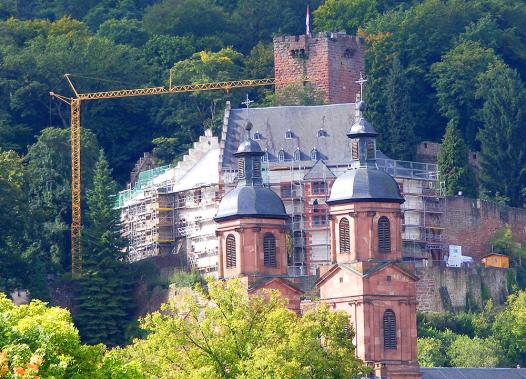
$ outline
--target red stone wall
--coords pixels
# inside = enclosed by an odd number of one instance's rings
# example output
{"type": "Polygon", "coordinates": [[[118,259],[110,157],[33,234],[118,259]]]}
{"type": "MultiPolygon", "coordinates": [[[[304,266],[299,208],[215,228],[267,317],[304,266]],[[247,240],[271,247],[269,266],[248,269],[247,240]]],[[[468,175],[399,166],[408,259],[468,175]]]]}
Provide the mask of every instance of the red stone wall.
{"type": "Polygon", "coordinates": [[[445,227],[446,245],[458,245],[462,246],[462,255],[471,256],[478,262],[482,257],[491,252],[491,241],[496,231],[500,229],[506,224],[510,224],[518,243],[526,240],[526,209],[502,207],[495,203],[487,201],[467,198],[463,197],[447,197],[446,202],[445,227]]]}
{"type": "Polygon", "coordinates": [[[307,79],[318,89],[326,93],[326,101],[333,104],[354,102],[361,86],[354,82],[360,78],[360,72],[364,73],[364,51],[363,44],[359,38],[341,33],[319,33],[309,37],[303,35],[278,37],[274,37],[274,58],[276,85],[277,92],[292,82],[307,79]]]}

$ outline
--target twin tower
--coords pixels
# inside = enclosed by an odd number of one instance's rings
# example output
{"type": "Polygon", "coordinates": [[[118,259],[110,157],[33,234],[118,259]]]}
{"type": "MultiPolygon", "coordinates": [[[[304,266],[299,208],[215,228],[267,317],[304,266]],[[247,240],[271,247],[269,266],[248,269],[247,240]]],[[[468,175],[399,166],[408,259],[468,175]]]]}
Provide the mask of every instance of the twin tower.
{"type": "MultiPolygon", "coordinates": [[[[329,200],[331,261],[332,265],[325,270],[316,283],[320,291],[320,300],[329,304],[336,310],[342,310],[348,313],[355,330],[355,343],[357,356],[374,368],[376,377],[397,379],[420,378],[416,349],[416,277],[402,264],[401,213],[400,205],[403,201],[397,184],[392,177],[376,166],[376,131],[363,115],[365,104],[358,101],[354,121],[348,134],[351,141],[351,167],[333,183],[329,200]]],[[[251,123],[247,121],[245,138],[234,155],[238,158],[238,186],[225,195],[220,204],[216,218],[219,243],[219,278],[241,278],[250,294],[265,288],[277,289],[288,300],[290,309],[298,311],[301,293],[287,277],[287,215],[281,198],[262,183],[260,158],[264,153],[250,135],[251,123]]]]}

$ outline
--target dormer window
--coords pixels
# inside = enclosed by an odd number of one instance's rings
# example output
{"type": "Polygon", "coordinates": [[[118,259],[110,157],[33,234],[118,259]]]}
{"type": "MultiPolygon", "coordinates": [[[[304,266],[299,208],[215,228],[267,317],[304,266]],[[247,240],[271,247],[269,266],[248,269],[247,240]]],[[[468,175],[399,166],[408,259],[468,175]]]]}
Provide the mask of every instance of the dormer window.
{"type": "Polygon", "coordinates": [[[268,162],[269,158],[269,154],[268,151],[265,151],[265,152],[261,159],[262,159],[263,162],[268,162]]]}
{"type": "Polygon", "coordinates": [[[261,140],[262,138],[262,134],[258,131],[257,130],[254,134],[254,135],[253,139],[256,140],[261,140]]]}
{"type": "Polygon", "coordinates": [[[280,162],[284,162],[285,160],[285,153],[283,149],[281,149],[278,153],[278,161],[280,162]]]}
{"type": "Polygon", "coordinates": [[[301,159],[301,153],[299,148],[294,151],[293,159],[296,161],[300,161],[301,159]]]}
{"type": "Polygon", "coordinates": [[[318,159],[318,153],[315,147],[313,150],[312,148],[310,155],[310,159],[313,161],[317,161],[318,159]]]}
{"type": "Polygon", "coordinates": [[[327,137],[328,135],[326,131],[322,128],[320,129],[319,129],[317,133],[317,137],[327,137]]]}
{"type": "Polygon", "coordinates": [[[294,135],[292,131],[290,129],[286,131],[285,138],[288,139],[293,139],[294,135]]]}

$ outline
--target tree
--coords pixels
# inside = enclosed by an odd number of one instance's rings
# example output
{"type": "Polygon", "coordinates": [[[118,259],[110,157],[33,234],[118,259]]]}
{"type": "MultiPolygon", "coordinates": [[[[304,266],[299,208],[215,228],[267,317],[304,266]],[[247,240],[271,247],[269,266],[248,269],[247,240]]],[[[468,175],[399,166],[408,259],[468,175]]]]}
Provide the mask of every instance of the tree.
{"type": "Polygon", "coordinates": [[[526,362],[526,319],[524,316],[524,311],[526,308],[526,291],[519,291],[507,297],[507,305],[505,309],[496,315],[493,325],[493,334],[505,355],[506,364],[514,366],[519,364],[523,367],[526,362]]]}
{"type": "Polygon", "coordinates": [[[162,311],[151,314],[142,321],[142,325],[149,333],[145,340],[135,340],[133,344],[123,349],[114,350],[109,356],[115,361],[120,362],[124,371],[130,364],[140,368],[143,377],[175,378],[222,378],[233,377],[254,378],[351,377],[365,374],[363,363],[355,357],[352,342],[353,331],[349,326],[349,316],[342,312],[333,312],[326,306],[321,306],[300,317],[286,308],[284,299],[280,298],[276,292],[267,292],[263,295],[247,295],[246,289],[237,279],[226,282],[217,281],[208,283],[208,295],[198,288],[193,291],[180,291],[175,300],[163,307],[162,311]]]}
{"type": "Polygon", "coordinates": [[[526,255],[526,248],[519,243],[515,242],[512,229],[510,225],[506,224],[504,227],[496,232],[491,241],[492,246],[492,250],[497,253],[508,255],[510,257],[515,260],[518,266],[522,265],[522,260],[526,255]]]}
{"type": "Polygon", "coordinates": [[[440,339],[431,337],[423,337],[417,339],[417,343],[418,359],[419,364],[424,367],[442,367],[446,366],[447,361],[447,357],[443,353],[444,347],[442,342],[440,339]]]}
{"type": "Polygon", "coordinates": [[[57,307],[50,307],[40,301],[36,300],[27,305],[15,306],[4,294],[0,294],[0,313],[2,317],[0,344],[0,377],[5,378],[33,378],[37,377],[48,378],[102,378],[98,374],[98,367],[101,363],[104,351],[103,346],[86,346],[81,344],[78,333],[74,326],[68,311],[57,307]]]}
{"type": "Polygon", "coordinates": [[[520,142],[526,133],[526,110],[523,106],[526,102],[526,90],[517,72],[500,62],[495,62],[480,78],[477,93],[484,102],[482,111],[484,126],[479,132],[478,137],[481,143],[481,183],[484,194],[490,198],[504,197],[508,205],[518,207],[524,206],[524,197],[523,190],[526,186],[526,145],[520,142]]]}
{"type": "Polygon", "coordinates": [[[305,84],[297,83],[293,83],[284,87],[277,92],[266,91],[263,100],[263,106],[279,106],[302,105],[310,106],[311,105],[321,105],[325,103],[325,94],[323,91],[316,88],[310,83],[305,84]]]}
{"type": "Polygon", "coordinates": [[[469,163],[468,156],[469,153],[466,145],[456,125],[456,121],[450,121],[448,125],[438,153],[439,181],[444,183],[445,187],[445,194],[449,196],[454,196],[461,192],[466,196],[474,198],[477,196],[477,185],[475,175],[469,163]]]}
{"type": "Polygon", "coordinates": [[[471,149],[477,147],[476,140],[477,131],[483,126],[480,120],[480,111],[483,103],[473,90],[477,84],[478,77],[487,70],[488,66],[498,59],[493,49],[484,49],[479,42],[467,41],[460,44],[444,54],[441,60],[431,66],[431,73],[433,77],[433,85],[437,92],[437,97],[441,113],[461,128],[461,135],[471,149]]]}
{"type": "Polygon", "coordinates": [[[377,2],[369,0],[326,0],[314,13],[314,20],[315,30],[321,32],[344,31],[350,34],[356,34],[359,27],[364,27],[367,22],[375,18],[379,15],[377,8],[377,2]]]}
{"type": "Polygon", "coordinates": [[[130,299],[129,289],[126,283],[127,266],[125,265],[123,252],[125,241],[120,234],[120,227],[119,210],[114,208],[114,197],[117,189],[116,184],[111,177],[111,171],[101,150],[95,170],[92,189],[88,193],[87,227],[84,232],[83,249],[83,270],[80,280],[80,290],[77,298],[78,308],[76,319],[83,341],[92,344],[103,342],[111,347],[123,343],[127,324],[130,299]]]}
{"type": "Polygon", "coordinates": [[[497,342],[492,338],[483,339],[478,337],[471,338],[464,335],[459,335],[452,343],[448,350],[448,356],[453,367],[497,367],[499,363],[499,359],[501,355],[497,342]]]}

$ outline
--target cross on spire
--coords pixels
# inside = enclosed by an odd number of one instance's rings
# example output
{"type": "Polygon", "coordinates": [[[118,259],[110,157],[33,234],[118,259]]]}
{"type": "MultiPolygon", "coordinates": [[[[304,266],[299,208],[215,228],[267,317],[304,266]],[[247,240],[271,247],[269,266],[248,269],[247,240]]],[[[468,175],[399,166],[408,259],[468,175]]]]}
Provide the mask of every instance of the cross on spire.
{"type": "Polygon", "coordinates": [[[364,83],[367,82],[367,79],[364,78],[362,72],[360,72],[360,79],[354,82],[360,85],[360,100],[363,100],[363,91],[364,83]]]}
{"type": "Polygon", "coordinates": [[[248,121],[249,108],[251,103],[254,103],[254,101],[249,99],[249,97],[247,93],[246,95],[246,99],[245,101],[240,104],[242,104],[246,106],[246,118],[248,121]]]}

